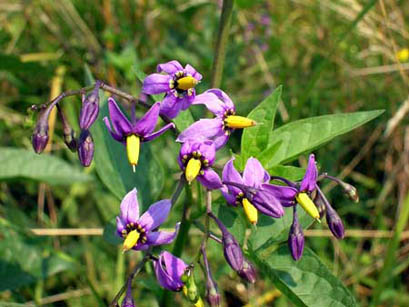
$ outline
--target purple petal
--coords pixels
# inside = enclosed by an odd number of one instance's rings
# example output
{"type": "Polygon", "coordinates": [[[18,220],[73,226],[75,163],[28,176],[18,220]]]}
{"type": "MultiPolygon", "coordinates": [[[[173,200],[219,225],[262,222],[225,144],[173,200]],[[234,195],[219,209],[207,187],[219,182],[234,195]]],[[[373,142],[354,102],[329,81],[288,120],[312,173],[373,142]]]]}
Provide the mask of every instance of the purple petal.
{"type": "Polygon", "coordinates": [[[169,214],[171,207],[171,203],[169,199],[165,199],[157,202],[151,205],[148,210],[144,213],[138,221],[141,227],[145,228],[146,232],[147,231],[154,229],[163,223],[167,218],[169,214]]]}
{"type": "Polygon", "coordinates": [[[114,139],[119,142],[124,142],[124,138],[113,130],[112,131],[111,125],[109,121],[108,117],[104,117],[103,120],[109,132],[114,139]]]}
{"type": "Polygon", "coordinates": [[[222,131],[220,133],[213,138],[213,140],[215,144],[216,150],[218,150],[224,146],[227,142],[229,140],[229,136],[231,135],[224,133],[226,132],[222,131]]]}
{"type": "Polygon", "coordinates": [[[130,223],[134,223],[138,222],[139,216],[139,206],[137,196],[137,191],[135,188],[129,192],[123,199],[120,206],[120,216],[121,220],[127,224],[130,223]]]}
{"type": "Polygon", "coordinates": [[[183,69],[182,65],[177,61],[175,60],[173,60],[166,63],[158,64],[157,67],[157,71],[158,73],[165,72],[169,74],[169,75],[173,75],[175,73],[179,71],[182,71],[183,69]]]}
{"type": "Polygon", "coordinates": [[[295,188],[287,186],[280,186],[266,183],[261,185],[261,189],[266,190],[272,194],[281,204],[283,206],[287,207],[294,206],[295,204],[295,200],[294,202],[295,197],[298,192],[295,188]]]}
{"type": "Polygon", "coordinates": [[[208,91],[204,93],[196,96],[193,102],[194,105],[202,104],[206,106],[209,111],[210,111],[217,116],[223,116],[226,110],[225,105],[216,95],[208,91]]]}
{"type": "MultiPolygon", "coordinates": [[[[210,167],[213,164],[215,159],[216,153],[215,147],[213,141],[209,140],[198,140],[198,141],[191,139],[190,139],[183,143],[183,144],[180,150],[179,157],[180,161],[185,155],[190,156],[194,151],[199,152],[202,156],[203,159],[207,159],[210,167]]],[[[183,168],[183,164],[180,164],[182,168],[183,168]]]]}
{"type": "Polygon", "coordinates": [[[223,91],[219,89],[215,88],[216,89],[210,89],[205,92],[209,92],[215,95],[221,100],[222,100],[225,105],[225,109],[231,109],[235,110],[235,106],[234,104],[228,95],[223,91]]]}
{"type": "Polygon", "coordinates": [[[110,120],[112,123],[113,130],[119,135],[123,136],[128,134],[131,132],[132,128],[130,122],[122,112],[115,101],[111,96],[108,100],[108,105],[110,120]]]}
{"type": "Polygon", "coordinates": [[[172,94],[176,91],[170,91],[165,97],[161,103],[161,107],[160,112],[161,115],[164,115],[171,119],[175,118],[179,113],[182,107],[182,106],[179,102],[179,98],[172,94]]]}
{"type": "Polygon", "coordinates": [[[147,240],[146,244],[155,246],[158,245],[162,245],[171,243],[176,237],[179,230],[180,224],[181,223],[177,223],[175,226],[175,230],[173,231],[157,231],[151,232],[147,234],[147,240]]]}
{"type": "Polygon", "coordinates": [[[236,201],[236,197],[234,195],[230,193],[228,187],[225,185],[224,184],[220,190],[221,191],[223,196],[228,204],[233,206],[237,207],[236,201]]]}
{"type": "Polygon", "coordinates": [[[253,187],[258,187],[263,183],[268,183],[270,179],[270,177],[268,173],[263,167],[259,161],[256,158],[250,157],[247,161],[243,174],[243,180],[244,184],[253,187]]]}
{"type": "Polygon", "coordinates": [[[218,189],[222,187],[222,183],[218,174],[213,170],[210,168],[206,168],[208,169],[204,169],[204,174],[197,177],[197,180],[204,186],[208,189],[212,190],[214,189],[218,189]]]}
{"type": "Polygon", "coordinates": [[[308,165],[303,179],[302,180],[300,188],[301,191],[304,192],[306,191],[311,192],[315,190],[315,187],[318,175],[318,171],[315,162],[315,157],[312,153],[309,157],[308,165]]]}
{"type": "Polygon", "coordinates": [[[118,235],[122,237],[122,232],[126,227],[126,221],[124,224],[124,222],[118,215],[116,218],[117,227],[117,231],[118,235]]]}
{"type": "Polygon", "coordinates": [[[223,121],[219,118],[215,118],[213,119],[202,119],[194,123],[182,132],[178,137],[176,141],[180,142],[184,142],[189,139],[200,140],[206,139],[210,139],[220,133],[220,131],[223,131],[223,121]]]}
{"type": "Polygon", "coordinates": [[[192,104],[196,96],[196,92],[195,89],[192,89],[192,93],[191,95],[183,94],[185,95],[181,98],[178,98],[178,104],[182,105],[181,106],[181,109],[184,110],[188,109],[192,104]]]}
{"type": "Polygon", "coordinates": [[[144,79],[142,88],[142,92],[148,94],[157,94],[166,92],[170,91],[169,83],[172,78],[170,77],[172,76],[159,74],[154,73],[149,75],[144,79]]]}
{"type": "Polygon", "coordinates": [[[259,190],[256,194],[252,199],[251,201],[254,206],[262,213],[269,216],[276,218],[279,218],[284,215],[284,211],[282,206],[278,200],[274,197],[274,195],[265,190],[259,190]]]}
{"type": "Polygon", "coordinates": [[[152,140],[158,137],[164,133],[168,130],[172,128],[175,128],[175,124],[171,123],[169,123],[157,131],[147,136],[143,139],[143,142],[147,142],[152,140]]]}
{"type": "Polygon", "coordinates": [[[189,64],[187,64],[184,69],[186,73],[191,75],[194,78],[199,81],[202,80],[202,75],[198,72],[189,64]]]}
{"type": "Polygon", "coordinates": [[[170,253],[166,251],[164,251],[160,254],[159,258],[161,261],[161,258],[166,267],[166,270],[169,275],[179,279],[183,275],[185,271],[188,266],[184,263],[184,261],[174,256],[170,253]]]}
{"type": "MultiPolygon", "coordinates": [[[[243,180],[239,172],[235,169],[234,165],[233,161],[234,162],[235,158],[230,159],[225,165],[222,173],[222,177],[224,182],[232,182],[240,184],[243,184],[243,180]]],[[[227,185],[229,192],[235,197],[242,191],[238,188],[230,185],[227,185]]]]}
{"type": "Polygon", "coordinates": [[[160,108],[160,102],[157,102],[147,111],[141,119],[137,121],[133,128],[133,132],[139,135],[140,136],[144,137],[149,134],[151,134],[154,130],[158,120],[160,108]]]}
{"type": "Polygon", "coordinates": [[[165,251],[159,255],[159,260],[154,261],[154,265],[155,273],[159,283],[162,287],[172,291],[179,291],[183,286],[183,282],[181,281],[181,277],[188,266],[180,259],[176,257],[165,251]]]}

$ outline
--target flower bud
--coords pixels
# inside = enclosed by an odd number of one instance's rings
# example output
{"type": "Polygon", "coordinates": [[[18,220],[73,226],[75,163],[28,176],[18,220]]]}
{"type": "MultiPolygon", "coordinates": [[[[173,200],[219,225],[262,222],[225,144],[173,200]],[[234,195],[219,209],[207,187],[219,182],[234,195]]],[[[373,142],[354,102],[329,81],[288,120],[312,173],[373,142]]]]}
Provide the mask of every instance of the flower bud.
{"type": "Polygon", "coordinates": [[[336,238],[340,239],[344,238],[345,232],[343,223],[341,219],[334,209],[330,206],[327,206],[326,214],[326,218],[328,226],[330,229],[332,233],[336,238]]]}
{"type": "Polygon", "coordinates": [[[44,120],[40,117],[39,121],[37,122],[36,126],[32,135],[32,144],[34,151],[38,154],[40,154],[45,148],[48,142],[49,137],[48,132],[49,127],[48,126],[48,117],[44,120]]]}
{"type": "Polygon", "coordinates": [[[341,180],[340,184],[344,192],[350,200],[351,200],[356,203],[359,202],[359,196],[356,188],[352,185],[342,181],[341,180]]]}
{"type": "Polygon", "coordinates": [[[255,269],[253,265],[245,258],[244,257],[242,269],[237,272],[239,276],[245,280],[250,283],[255,283],[256,281],[257,274],[255,269]]]}
{"type": "Polygon", "coordinates": [[[126,294],[126,295],[123,301],[122,302],[122,307],[135,307],[134,300],[132,296],[132,290],[131,286],[132,280],[129,280],[128,283],[126,294]]]}
{"type": "Polygon", "coordinates": [[[80,112],[79,123],[81,129],[84,130],[88,130],[95,121],[97,119],[99,112],[99,90],[100,84],[101,83],[97,82],[93,91],[88,95],[82,99],[82,107],[80,112]]]}
{"type": "Polygon", "coordinates": [[[218,290],[216,282],[215,282],[211,273],[210,267],[207,256],[205,248],[206,247],[202,245],[201,249],[202,253],[203,259],[206,275],[206,299],[210,306],[214,306],[216,307],[220,306],[220,295],[218,292],[218,290]]]}
{"type": "Polygon", "coordinates": [[[302,228],[298,220],[298,219],[295,208],[294,209],[293,218],[293,222],[291,226],[288,239],[288,243],[291,254],[294,260],[299,260],[301,257],[303,252],[304,246],[304,237],[302,228]]]}
{"type": "Polygon", "coordinates": [[[77,150],[77,141],[75,137],[75,132],[70,125],[63,112],[57,103],[57,106],[58,114],[63,126],[63,129],[64,141],[68,148],[73,152],[77,150]]]}
{"type": "Polygon", "coordinates": [[[320,218],[321,220],[324,216],[326,212],[326,207],[324,202],[319,194],[317,193],[315,198],[314,199],[314,203],[316,206],[320,216],[320,218]]]}
{"type": "Polygon", "coordinates": [[[80,161],[83,166],[87,167],[91,164],[94,154],[94,144],[92,136],[89,130],[82,130],[79,138],[78,149],[78,156],[80,161]]]}

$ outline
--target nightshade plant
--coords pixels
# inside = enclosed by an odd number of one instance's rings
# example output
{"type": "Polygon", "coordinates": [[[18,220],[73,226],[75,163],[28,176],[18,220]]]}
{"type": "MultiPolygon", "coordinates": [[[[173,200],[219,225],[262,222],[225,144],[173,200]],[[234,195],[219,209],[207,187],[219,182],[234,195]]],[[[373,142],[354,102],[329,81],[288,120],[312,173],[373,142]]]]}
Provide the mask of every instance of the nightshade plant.
{"type": "MultiPolygon", "coordinates": [[[[121,306],[135,306],[131,285],[135,277],[150,261],[159,286],[169,291],[181,292],[188,302],[195,306],[203,306],[205,301],[211,306],[219,306],[223,298],[223,292],[212,272],[212,259],[208,257],[208,239],[214,240],[231,269],[246,283],[257,283],[258,278],[268,278],[298,306],[316,306],[317,293],[306,293],[302,285],[305,280],[314,285],[319,284],[320,295],[325,296],[327,305],[355,306],[355,301],[345,286],[323,265],[315,254],[305,248],[303,228],[320,221],[324,214],[329,228],[336,238],[342,239],[345,234],[343,222],[321,189],[323,180],[330,180],[340,186],[345,194],[355,202],[359,196],[353,186],[324,172],[319,173],[314,154],[310,154],[306,169],[285,165],[335,137],[353,129],[380,115],[382,111],[373,111],[330,115],[291,122],[273,130],[275,113],[281,98],[280,86],[245,117],[236,115],[236,107],[226,92],[215,87],[197,95],[195,87],[203,77],[188,63],[184,68],[176,59],[157,66],[157,72],[143,78],[140,99],[100,81],[79,90],[64,92],[46,105],[34,106],[33,110],[39,110],[38,120],[31,139],[35,153],[42,153],[49,139],[48,117],[55,106],[63,126],[64,140],[69,149],[77,152],[82,166],[90,166],[95,155],[97,172],[109,189],[122,199],[116,219],[116,230],[107,227],[106,231],[113,232],[122,243],[123,253],[145,253],[142,261],[137,264],[110,305],[117,306],[122,295],[127,292],[121,306]],[[169,138],[171,142],[180,142],[179,152],[174,152],[168,157],[183,170],[174,193],[169,199],[159,200],[157,194],[152,204],[141,216],[137,192],[146,193],[146,182],[150,174],[138,172],[154,161],[154,155],[140,155],[140,144],[159,137],[169,138]],[[60,107],[64,97],[82,94],[82,107],[79,115],[80,131],[78,139],[60,107]],[[191,223],[204,233],[197,254],[188,262],[184,253],[191,223]],[[241,141],[241,152],[228,157],[222,149],[227,147],[232,130],[244,127],[241,141]],[[189,109],[204,104],[215,118],[199,118],[195,123],[189,109]],[[125,101],[131,106],[130,120],[113,97],[106,99],[101,93],[101,89],[125,101]],[[196,197],[185,197],[181,216],[177,216],[175,208],[184,188],[190,196],[195,189],[196,197]],[[170,217],[178,221],[172,232],[157,229],[170,217]],[[113,167],[126,157],[136,173],[113,167]],[[194,272],[203,268],[203,281],[196,281],[194,272]],[[136,118],[136,107],[147,110],[141,118],[136,118]],[[154,131],[160,117],[165,124],[158,131],[154,131]],[[230,207],[243,207],[244,214],[230,207]],[[175,244],[172,252],[167,251],[171,242],[175,244]],[[109,168],[100,161],[113,163],[109,168]],[[247,229],[250,234],[246,239],[243,234],[247,229]],[[259,223],[259,212],[263,217],[263,223],[259,223]],[[116,150],[117,142],[125,145],[116,150]],[[323,129],[331,123],[332,130],[323,129]],[[169,128],[174,132],[163,135],[169,128]],[[192,185],[196,179],[201,185],[192,185]]],[[[220,63],[215,60],[216,74],[220,72],[220,63]]],[[[162,304],[167,305],[167,295],[163,295],[162,304]]]]}

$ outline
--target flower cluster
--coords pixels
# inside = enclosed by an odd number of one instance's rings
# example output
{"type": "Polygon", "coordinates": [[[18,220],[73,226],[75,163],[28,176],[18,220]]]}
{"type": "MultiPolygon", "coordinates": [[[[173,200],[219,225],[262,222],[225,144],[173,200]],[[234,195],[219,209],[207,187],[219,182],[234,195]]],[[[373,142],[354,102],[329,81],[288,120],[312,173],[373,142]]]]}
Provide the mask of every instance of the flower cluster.
{"type": "MultiPolygon", "coordinates": [[[[229,96],[220,89],[210,89],[197,95],[195,87],[203,77],[190,64],[183,67],[177,60],[157,65],[157,73],[150,74],[145,78],[142,88],[143,95],[165,94],[162,101],[154,102],[139,120],[135,115],[135,103],[132,104],[131,120],[126,116],[112,96],[108,101],[109,117],[103,118],[107,130],[114,140],[125,145],[128,160],[134,171],[138,163],[141,143],[148,142],[158,137],[175,126],[170,120],[191,106],[204,105],[215,117],[200,119],[181,132],[176,139],[181,145],[177,161],[183,173],[181,182],[191,184],[195,179],[207,189],[207,193],[213,190],[220,190],[227,204],[233,207],[241,207],[250,224],[257,225],[259,213],[275,219],[281,218],[285,213],[285,207],[293,207],[293,222],[289,229],[288,244],[292,257],[296,260],[301,258],[304,246],[304,238],[302,226],[298,218],[297,204],[315,220],[320,221],[324,214],[329,228],[336,238],[344,238],[344,227],[342,221],[319,187],[320,180],[327,179],[336,182],[352,200],[357,201],[358,197],[354,187],[325,173],[319,175],[314,154],[310,155],[305,174],[300,182],[294,182],[284,177],[272,176],[255,157],[249,157],[242,173],[234,166],[234,157],[223,166],[222,179],[213,168],[218,151],[226,145],[234,129],[250,128],[258,124],[252,119],[237,115],[235,105],[229,96]],[[165,121],[166,125],[154,132],[159,116],[165,121]]],[[[123,239],[123,251],[136,250],[145,250],[150,255],[158,282],[162,287],[171,291],[182,291],[188,300],[197,306],[203,305],[193,277],[193,264],[188,265],[181,259],[164,250],[157,256],[151,254],[152,246],[171,244],[178,234],[179,222],[171,232],[157,229],[168,218],[175,200],[160,200],[151,205],[147,211],[140,216],[136,189],[132,189],[123,199],[120,205],[120,215],[116,218],[117,228],[117,235],[123,239]]],[[[48,120],[51,110],[57,106],[63,126],[65,144],[71,149],[77,150],[80,161],[85,166],[90,166],[94,152],[94,144],[90,130],[91,125],[96,121],[99,113],[99,88],[105,85],[98,81],[89,96],[83,95],[82,106],[79,117],[81,132],[77,140],[58,104],[65,96],[62,94],[41,111],[32,139],[34,150],[38,153],[43,151],[48,141],[48,120]]],[[[251,283],[256,282],[256,272],[253,266],[246,258],[238,241],[228,230],[221,220],[211,211],[211,203],[207,209],[207,221],[212,220],[220,230],[221,237],[212,237],[222,246],[225,259],[231,268],[242,278],[251,283]]],[[[201,250],[206,278],[206,299],[211,306],[220,306],[220,297],[215,280],[212,275],[204,243],[201,250]]],[[[134,306],[129,282],[123,306],[134,306]]]]}

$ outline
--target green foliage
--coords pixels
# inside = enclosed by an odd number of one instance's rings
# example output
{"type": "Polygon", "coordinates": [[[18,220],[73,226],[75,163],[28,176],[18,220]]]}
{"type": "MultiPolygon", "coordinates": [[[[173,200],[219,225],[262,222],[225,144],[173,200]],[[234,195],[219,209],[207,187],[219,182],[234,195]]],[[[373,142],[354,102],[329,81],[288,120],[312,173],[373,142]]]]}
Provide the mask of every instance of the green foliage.
{"type": "Polygon", "coordinates": [[[88,182],[92,180],[92,176],[85,173],[78,167],[73,166],[61,159],[55,156],[45,154],[37,155],[31,150],[2,147],[0,150],[0,180],[24,178],[32,179],[38,181],[46,182],[52,185],[71,184],[77,182],[88,182]]]}

